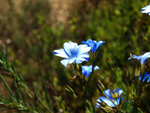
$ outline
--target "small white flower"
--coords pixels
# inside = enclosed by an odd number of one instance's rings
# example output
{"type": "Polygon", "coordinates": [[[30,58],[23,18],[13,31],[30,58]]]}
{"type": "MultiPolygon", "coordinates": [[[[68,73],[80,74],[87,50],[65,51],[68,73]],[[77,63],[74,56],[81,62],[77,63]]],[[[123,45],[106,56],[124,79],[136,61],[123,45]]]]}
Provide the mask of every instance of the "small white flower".
{"type": "Polygon", "coordinates": [[[11,43],[11,39],[8,38],[6,41],[7,44],[10,44],[11,43]]]}

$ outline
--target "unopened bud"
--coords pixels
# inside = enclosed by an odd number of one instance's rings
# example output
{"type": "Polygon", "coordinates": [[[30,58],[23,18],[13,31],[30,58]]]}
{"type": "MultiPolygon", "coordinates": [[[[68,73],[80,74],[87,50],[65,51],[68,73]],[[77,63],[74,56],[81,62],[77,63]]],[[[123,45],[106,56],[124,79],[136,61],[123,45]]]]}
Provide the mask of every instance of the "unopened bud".
{"type": "Polygon", "coordinates": [[[143,73],[145,69],[144,68],[144,64],[141,64],[141,73],[143,73]]]}
{"type": "Polygon", "coordinates": [[[138,69],[136,66],[135,72],[135,76],[138,77],[140,76],[140,66],[138,69]]]}
{"type": "Polygon", "coordinates": [[[112,98],[117,99],[118,99],[119,95],[117,91],[116,93],[114,92],[113,94],[111,93],[112,98]]]}
{"type": "Polygon", "coordinates": [[[129,97],[133,100],[137,97],[135,92],[131,91],[131,94],[130,92],[129,97]]]}
{"type": "Polygon", "coordinates": [[[130,53],[130,57],[133,58],[132,53],[130,53]]]}

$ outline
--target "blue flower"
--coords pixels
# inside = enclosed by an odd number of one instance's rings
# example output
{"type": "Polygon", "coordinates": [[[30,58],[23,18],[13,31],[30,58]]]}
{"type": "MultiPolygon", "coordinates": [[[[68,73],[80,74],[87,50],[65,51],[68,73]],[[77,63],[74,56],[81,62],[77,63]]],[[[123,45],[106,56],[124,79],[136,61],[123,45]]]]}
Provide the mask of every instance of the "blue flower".
{"type": "MultiPolygon", "coordinates": [[[[149,75],[146,71],[143,79],[143,82],[147,79],[147,82],[150,82],[150,73],[149,75]]],[[[139,80],[141,80],[142,79],[142,75],[140,75],[139,80]]]]}
{"type": "MultiPolygon", "coordinates": [[[[82,66],[82,72],[86,78],[87,77],[88,77],[92,71],[92,65],[88,66],[82,66]]],[[[97,66],[94,66],[94,71],[98,69],[101,69],[97,66]]]]}
{"type": "Polygon", "coordinates": [[[63,46],[65,48],[63,49],[54,50],[53,53],[54,55],[65,58],[66,59],[61,60],[61,62],[66,68],[67,64],[76,63],[78,64],[83,62],[84,61],[88,61],[89,59],[89,55],[88,50],[89,52],[91,48],[86,45],[82,44],[78,46],[78,44],[70,41],[67,43],[66,41],[63,46]]]}
{"type": "MultiPolygon", "coordinates": [[[[138,56],[134,55],[136,54],[132,55],[132,58],[134,58],[138,60],[140,60],[141,64],[144,64],[146,62],[147,58],[150,58],[150,52],[146,52],[146,53],[140,56],[138,56]]],[[[129,61],[131,58],[130,56],[128,59],[129,61]]]]}
{"type": "Polygon", "coordinates": [[[150,16],[150,3],[149,5],[141,9],[141,13],[148,13],[150,16]]]}
{"type": "Polygon", "coordinates": [[[81,43],[87,44],[90,48],[91,46],[91,52],[94,53],[95,53],[98,48],[104,43],[106,42],[104,41],[100,41],[98,42],[94,40],[89,39],[86,41],[82,41],[81,43]]]}
{"type": "Polygon", "coordinates": [[[99,97],[97,100],[96,107],[99,108],[99,106],[102,106],[100,105],[105,106],[114,107],[119,105],[121,102],[122,100],[123,102],[123,97],[122,99],[121,94],[124,92],[120,89],[116,89],[113,91],[109,89],[108,89],[103,92],[104,96],[99,97]]]}

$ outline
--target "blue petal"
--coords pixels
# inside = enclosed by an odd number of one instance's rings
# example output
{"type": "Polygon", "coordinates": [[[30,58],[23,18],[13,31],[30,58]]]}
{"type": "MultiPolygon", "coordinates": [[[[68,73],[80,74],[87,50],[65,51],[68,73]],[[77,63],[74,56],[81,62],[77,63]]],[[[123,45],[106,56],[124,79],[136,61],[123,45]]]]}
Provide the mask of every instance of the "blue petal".
{"type": "Polygon", "coordinates": [[[150,80],[150,75],[147,81],[149,84],[150,80]]]}
{"type": "Polygon", "coordinates": [[[124,98],[120,97],[118,99],[114,101],[115,105],[119,105],[121,100],[122,103],[123,99],[124,98]]]}
{"type": "MultiPolygon", "coordinates": [[[[143,79],[143,82],[148,78],[147,82],[149,82],[150,77],[150,73],[149,75],[146,71],[143,79]]],[[[143,75],[140,75],[139,80],[141,80],[142,76],[143,75]]]]}
{"type": "MultiPolygon", "coordinates": [[[[88,66],[82,66],[82,72],[86,78],[87,77],[88,77],[92,71],[92,65],[88,66]]],[[[99,69],[99,67],[97,66],[95,66],[94,69],[95,70],[99,69]]]]}
{"type": "Polygon", "coordinates": [[[104,41],[100,41],[96,43],[98,44],[97,45],[96,50],[104,43],[106,42],[104,41]]]}
{"type": "Polygon", "coordinates": [[[113,94],[112,90],[108,89],[103,92],[106,97],[113,99],[111,95],[112,92],[113,94]]]}
{"type": "Polygon", "coordinates": [[[87,77],[89,76],[89,75],[92,71],[92,65],[90,66],[82,66],[82,72],[86,78],[87,77]]]}
{"type": "Polygon", "coordinates": [[[150,73],[149,75],[146,71],[145,73],[144,80],[145,82],[145,79],[149,77],[150,75],[150,73]]]}
{"type": "Polygon", "coordinates": [[[100,41],[98,42],[94,40],[89,39],[86,41],[85,41],[80,42],[86,44],[91,47],[91,51],[92,53],[96,52],[97,49],[104,43],[106,42],[104,41],[100,41]]]}
{"type": "Polygon", "coordinates": [[[132,57],[138,60],[140,60],[140,57],[135,55],[134,53],[132,56],[132,57]]]}
{"type": "Polygon", "coordinates": [[[91,51],[92,53],[96,52],[97,45],[95,45],[97,44],[93,41],[92,41],[87,44],[91,47],[91,51]]]}
{"type": "Polygon", "coordinates": [[[142,78],[142,75],[140,75],[139,80],[143,79],[142,78]]]}
{"type": "Polygon", "coordinates": [[[87,44],[86,41],[81,41],[81,43],[86,44],[87,44]]]}
{"type": "Polygon", "coordinates": [[[90,48],[91,46],[91,52],[94,52],[96,48],[96,43],[90,39],[86,40],[88,41],[82,41],[81,43],[87,44],[90,48]]]}

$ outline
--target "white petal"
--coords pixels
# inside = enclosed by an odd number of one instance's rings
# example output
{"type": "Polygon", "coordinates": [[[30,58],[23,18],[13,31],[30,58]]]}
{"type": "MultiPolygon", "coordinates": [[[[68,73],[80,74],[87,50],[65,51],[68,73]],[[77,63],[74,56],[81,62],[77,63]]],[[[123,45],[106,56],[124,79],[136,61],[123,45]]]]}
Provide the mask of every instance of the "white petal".
{"type": "Polygon", "coordinates": [[[87,53],[81,53],[83,54],[79,54],[75,57],[80,58],[89,58],[89,54],[87,53]]]}
{"type": "Polygon", "coordinates": [[[74,62],[75,62],[76,58],[72,58],[70,59],[69,60],[69,64],[70,64],[74,62]]]}
{"type": "Polygon", "coordinates": [[[69,62],[69,59],[65,59],[61,60],[61,63],[66,67],[69,62]]]}
{"type": "Polygon", "coordinates": [[[53,53],[54,55],[65,58],[69,58],[65,52],[64,49],[57,49],[59,50],[54,50],[53,53]]]}
{"type": "Polygon", "coordinates": [[[88,45],[80,44],[77,50],[78,52],[78,54],[85,53],[89,51],[90,51],[91,47],[86,46],[88,45]]]}
{"type": "Polygon", "coordinates": [[[63,46],[64,48],[64,50],[69,57],[73,56],[72,55],[72,51],[76,51],[77,47],[78,47],[77,43],[72,42],[70,41],[69,43],[65,42],[63,46]]]}
{"type": "Polygon", "coordinates": [[[100,69],[98,66],[96,66],[95,65],[94,70],[100,69]]]}
{"type": "Polygon", "coordinates": [[[80,63],[85,62],[83,61],[88,61],[88,58],[76,58],[75,63],[79,64],[80,63]]]}
{"type": "Polygon", "coordinates": [[[115,107],[114,103],[116,102],[113,103],[112,101],[107,98],[102,96],[102,97],[99,98],[99,102],[101,103],[102,101],[106,103],[107,105],[111,107],[115,107]]]}

